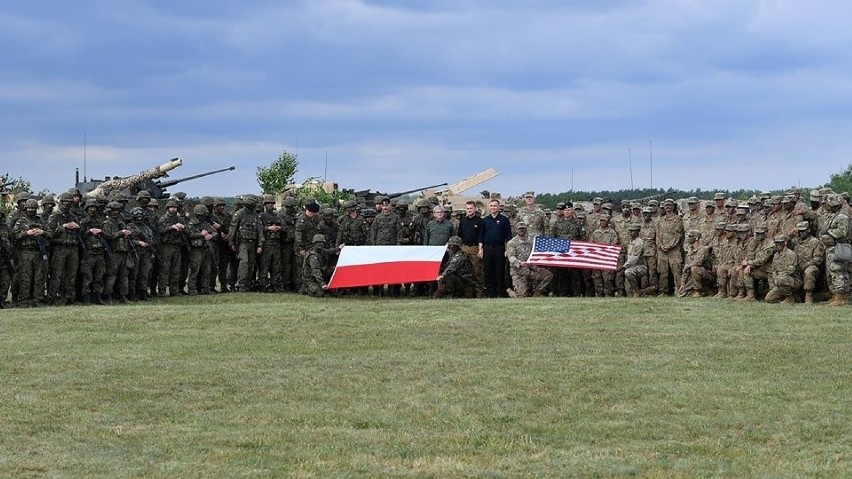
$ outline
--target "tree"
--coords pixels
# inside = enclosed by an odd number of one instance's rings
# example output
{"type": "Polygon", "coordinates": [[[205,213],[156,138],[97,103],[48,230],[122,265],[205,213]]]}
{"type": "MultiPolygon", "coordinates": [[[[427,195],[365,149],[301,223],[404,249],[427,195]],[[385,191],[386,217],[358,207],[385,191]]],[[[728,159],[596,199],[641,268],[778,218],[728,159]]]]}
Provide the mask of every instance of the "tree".
{"type": "Polygon", "coordinates": [[[297,170],[298,162],[297,155],[290,153],[285,150],[269,167],[257,167],[257,180],[262,190],[263,194],[281,194],[285,189],[287,185],[293,182],[297,170]]]}
{"type": "Polygon", "coordinates": [[[836,192],[852,192],[852,164],[847,166],[846,170],[840,173],[835,173],[830,176],[830,181],[827,186],[831,187],[832,190],[836,192]]]}

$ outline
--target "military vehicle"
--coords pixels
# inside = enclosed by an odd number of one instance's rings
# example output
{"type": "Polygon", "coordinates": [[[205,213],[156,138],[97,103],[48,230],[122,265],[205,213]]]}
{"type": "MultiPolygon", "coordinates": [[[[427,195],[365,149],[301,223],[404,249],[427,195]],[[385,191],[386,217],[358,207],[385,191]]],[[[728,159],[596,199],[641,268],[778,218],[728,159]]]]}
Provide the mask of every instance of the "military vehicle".
{"type": "Polygon", "coordinates": [[[127,177],[106,177],[102,180],[79,181],[79,169],[76,174],[76,187],[86,197],[107,196],[114,191],[119,191],[122,195],[130,198],[134,197],[141,191],[148,191],[152,198],[159,199],[169,198],[169,194],[164,189],[180,183],[223,172],[235,170],[234,166],[177,179],[161,180],[159,178],[168,177],[168,172],[184,164],[180,158],[175,158],[163,164],[127,177]]]}
{"type": "Polygon", "coordinates": [[[444,206],[449,206],[454,210],[465,210],[465,204],[469,201],[475,201],[477,209],[484,212],[487,211],[487,204],[490,199],[500,198],[500,194],[490,192],[486,190],[481,192],[479,196],[468,196],[460,194],[501,174],[493,168],[489,168],[483,171],[459,181],[439,190],[427,189],[423,190],[422,195],[425,198],[444,206]]]}
{"type": "Polygon", "coordinates": [[[435,188],[438,188],[447,185],[447,183],[443,183],[441,184],[433,185],[400,192],[390,193],[382,193],[377,191],[367,190],[363,190],[357,191],[349,189],[343,191],[355,197],[355,201],[363,208],[366,207],[371,208],[375,206],[375,197],[380,196],[392,199],[418,192],[431,191],[435,188]]]}

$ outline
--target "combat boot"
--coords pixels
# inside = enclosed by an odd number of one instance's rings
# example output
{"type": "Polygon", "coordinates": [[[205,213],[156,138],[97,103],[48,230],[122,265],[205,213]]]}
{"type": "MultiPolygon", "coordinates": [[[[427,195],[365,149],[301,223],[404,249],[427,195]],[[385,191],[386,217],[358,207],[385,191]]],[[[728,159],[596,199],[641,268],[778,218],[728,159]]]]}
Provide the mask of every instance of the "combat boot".
{"type": "Polygon", "coordinates": [[[724,287],[720,286],[718,291],[713,297],[717,299],[724,299],[728,297],[726,289],[724,287]]]}
{"type": "Polygon", "coordinates": [[[781,302],[781,304],[794,304],[797,302],[796,301],[793,295],[792,295],[785,297],[781,302]]]}
{"type": "Polygon", "coordinates": [[[814,304],[813,291],[806,291],[805,294],[804,304],[814,304]]]}
{"type": "Polygon", "coordinates": [[[829,306],[842,306],[847,304],[847,300],[844,294],[840,293],[834,293],[834,294],[827,304],[829,306]]]}
{"type": "Polygon", "coordinates": [[[748,302],[755,301],[755,293],[754,289],[746,289],[746,295],[741,299],[737,299],[740,301],[748,302]]]}

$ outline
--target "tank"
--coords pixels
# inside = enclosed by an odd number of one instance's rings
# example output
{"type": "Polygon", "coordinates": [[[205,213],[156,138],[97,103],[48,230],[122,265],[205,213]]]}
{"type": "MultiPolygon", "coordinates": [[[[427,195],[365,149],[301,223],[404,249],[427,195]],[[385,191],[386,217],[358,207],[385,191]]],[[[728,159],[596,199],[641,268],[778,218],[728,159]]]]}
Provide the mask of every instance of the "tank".
{"type": "Polygon", "coordinates": [[[409,194],[428,191],[447,185],[447,183],[443,183],[441,184],[433,185],[400,192],[390,193],[382,193],[377,191],[367,190],[353,191],[355,190],[347,190],[346,192],[354,196],[359,204],[363,207],[375,207],[375,197],[382,196],[392,199],[409,194]]]}
{"type": "Polygon", "coordinates": [[[98,181],[76,182],[76,187],[87,197],[107,196],[114,191],[120,191],[127,196],[132,196],[131,188],[147,180],[151,180],[165,176],[170,171],[182,165],[182,160],[179,158],[175,158],[163,164],[124,178],[116,177],[111,179],[106,177],[104,181],[98,181]]]}
{"type": "Polygon", "coordinates": [[[159,199],[168,198],[170,195],[165,189],[180,183],[228,171],[236,170],[234,166],[230,167],[211,171],[177,179],[161,180],[146,180],[131,189],[134,195],[140,191],[147,190],[152,198],[159,199]]]}
{"type": "Polygon", "coordinates": [[[437,198],[438,204],[445,206],[451,206],[453,210],[465,210],[465,204],[469,201],[473,201],[481,212],[487,212],[486,207],[490,199],[500,199],[500,193],[493,193],[486,190],[481,192],[479,196],[471,196],[460,194],[501,174],[493,168],[488,169],[461,180],[440,190],[424,190],[422,195],[427,198],[437,198]]]}

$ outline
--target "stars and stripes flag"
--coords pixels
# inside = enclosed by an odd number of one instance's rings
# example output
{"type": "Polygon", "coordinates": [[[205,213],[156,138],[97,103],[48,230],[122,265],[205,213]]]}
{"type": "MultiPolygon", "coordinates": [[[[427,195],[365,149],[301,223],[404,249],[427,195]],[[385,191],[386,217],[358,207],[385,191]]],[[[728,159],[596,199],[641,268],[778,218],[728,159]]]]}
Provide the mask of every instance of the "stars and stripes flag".
{"type": "Polygon", "coordinates": [[[538,236],[534,240],[534,246],[526,263],[532,265],[555,267],[567,267],[585,269],[616,270],[621,249],[621,245],[595,243],[548,237],[538,236]]]}

